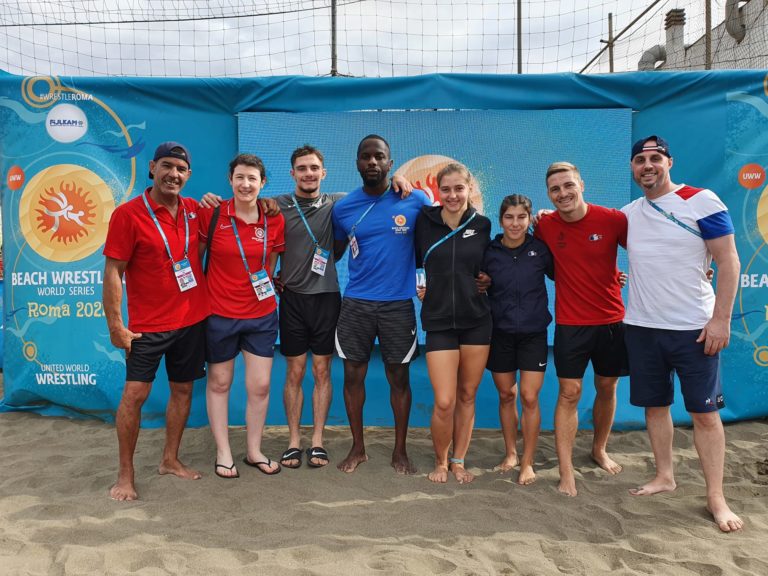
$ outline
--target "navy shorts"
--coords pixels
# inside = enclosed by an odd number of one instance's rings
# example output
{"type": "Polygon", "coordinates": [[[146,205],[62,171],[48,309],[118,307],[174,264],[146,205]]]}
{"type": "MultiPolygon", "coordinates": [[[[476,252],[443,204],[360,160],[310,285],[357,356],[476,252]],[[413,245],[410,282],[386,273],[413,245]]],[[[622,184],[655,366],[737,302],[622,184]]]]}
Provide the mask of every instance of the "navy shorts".
{"type": "Polygon", "coordinates": [[[523,371],[544,372],[548,361],[548,351],[547,332],[525,333],[516,334],[508,333],[498,330],[494,330],[492,335],[490,352],[487,367],[491,372],[500,373],[510,373],[519,370],[523,371]]]}
{"type": "Polygon", "coordinates": [[[343,297],[336,333],[336,350],[340,358],[356,362],[368,362],[376,339],[378,337],[382,358],[385,364],[405,364],[410,362],[419,354],[417,342],[415,310],[412,299],[380,302],[343,297]]]}
{"type": "Polygon", "coordinates": [[[462,345],[489,345],[491,341],[492,324],[490,316],[477,326],[465,329],[454,329],[435,331],[427,331],[426,336],[425,349],[426,353],[445,350],[459,350],[462,345]]]}
{"type": "Polygon", "coordinates": [[[241,350],[258,356],[272,358],[274,354],[274,346],[277,338],[278,328],[278,317],[276,311],[263,317],[252,319],[235,319],[212,315],[208,318],[206,333],[207,347],[207,360],[211,363],[217,363],[229,361],[237,356],[241,350]]]}
{"type": "Polygon", "coordinates": [[[303,294],[284,289],[280,295],[279,314],[280,336],[280,349],[283,356],[299,356],[310,351],[316,355],[331,355],[334,350],[335,331],[341,304],[341,297],[339,292],[332,292],[313,294],[303,294]]]}
{"type": "Polygon", "coordinates": [[[725,406],[721,385],[719,355],[709,356],[704,353],[704,342],[695,342],[702,330],[669,330],[626,325],[626,340],[630,369],[630,401],[632,405],[643,407],[663,407],[671,405],[674,399],[674,373],[678,375],[686,409],[690,413],[713,412],[725,406]]]}
{"type": "Polygon", "coordinates": [[[554,343],[554,361],[558,378],[579,379],[583,378],[587,365],[591,361],[595,374],[604,377],[613,377],[626,376],[628,372],[627,359],[624,338],[625,325],[621,322],[611,324],[582,326],[556,325],[554,343]]]}
{"type": "Polygon", "coordinates": [[[157,332],[143,332],[141,337],[132,342],[131,350],[126,359],[126,381],[153,382],[161,360],[164,355],[168,380],[174,382],[189,382],[205,376],[205,333],[206,321],[204,320],[190,326],[173,331],[157,332]]]}

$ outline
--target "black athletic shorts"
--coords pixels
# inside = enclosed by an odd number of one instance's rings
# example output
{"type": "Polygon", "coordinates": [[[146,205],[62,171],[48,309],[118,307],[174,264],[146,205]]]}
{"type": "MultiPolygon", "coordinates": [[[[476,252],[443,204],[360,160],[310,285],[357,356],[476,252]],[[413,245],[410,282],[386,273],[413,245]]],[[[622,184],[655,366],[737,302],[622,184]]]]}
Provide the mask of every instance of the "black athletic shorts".
{"type": "Polygon", "coordinates": [[[561,378],[579,379],[583,378],[587,365],[591,361],[595,375],[607,377],[619,377],[628,375],[628,364],[624,338],[625,327],[622,322],[612,324],[587,326],[556,325],[554,344],[554,358],[557,376],[561,378]]]}
{"type": "Polygon", "coordinates": [[[205,331],[206,321],[204,320],[196,324],[173,331],[159,332],[143,332],[141,338],[132,341],[131,351],[126,360],[126,381],[153,382],[161,360],[164,355],[168,380],[174,382],[189,382],[205,376],[205,331]]]}
{"type": "Polygon", "coordinates": [[[427,331],[426,338],[425,353],[436,351],[447,350],[459,350],[461,345],[489,345],[491,341],[492,324],[490,316],[477,326],[465,329],[455,329],[435,331],[427,331]]]}
{"type": "Polygon", "coordinates": [[[369,362],[375,339],[378,337],[382,358],[385,364],[403,364],[408,363],[418,356],[418,351],[414,305],[412,299],[380,302],[345,297],[342,301],[341,308],[336,330],[336,351],[341,358],[357,362],[369,362]]]}
{"type": "Polygon", "coordinates": [[[517,370],[539,372],[545,372],[548,360],[548,354],[547,331],[515,334],[494,330],[492,334],[490,352],[487,367],[491,372],[502,373],[516,372],[517,370]]]}
{"type": "Polygon", "coordinates": [[[314,294],[303,294],[284,289],[280,295],[279,310],[280,340],[280,350],[283,356],[299,356],[310,351],[316,355],[329,355],[333,353],[336,327],[341,305],[341,297],[339,292],[330,292],[314,294]]]}

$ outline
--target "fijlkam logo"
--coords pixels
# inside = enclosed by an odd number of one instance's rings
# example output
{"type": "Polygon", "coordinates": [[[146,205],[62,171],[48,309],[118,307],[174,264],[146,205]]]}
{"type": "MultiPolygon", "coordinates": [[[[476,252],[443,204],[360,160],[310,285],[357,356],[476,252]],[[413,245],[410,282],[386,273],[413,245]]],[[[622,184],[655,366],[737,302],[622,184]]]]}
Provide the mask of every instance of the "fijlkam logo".
{"type": "Polygon", "coordinates": [[[23,192],[19,205],[19,220],[22,233],[30,247],[42,257],[59,262],[71,262],[87,257],[102,245],[105,240],[109,219],[114,209],[114,200],[109,187],[99,176],[87,169],[76,165],[63,164],[46,168],[32,177],[23,192]]]}
{"type": "Polygon", "coordinates": [[[88,127],[88,122],[84,112],[75,105],[65,103],[58,105],[51,109],[46,118],[46,129],[50,137],[59,142],[64,143],[70,143],[76,141],[86,134],[88,127]]]}

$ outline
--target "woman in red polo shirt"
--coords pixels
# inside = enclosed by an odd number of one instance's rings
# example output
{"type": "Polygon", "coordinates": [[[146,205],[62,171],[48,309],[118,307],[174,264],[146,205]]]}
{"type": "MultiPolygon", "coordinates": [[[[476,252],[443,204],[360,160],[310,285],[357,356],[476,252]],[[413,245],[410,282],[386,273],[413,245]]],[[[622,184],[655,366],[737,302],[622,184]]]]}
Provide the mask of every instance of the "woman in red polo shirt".
{"type": "Polygon", "coordinates": [[[242,353],[245,365],[247,452],[243,462],[268,475],[277,474],[282,468],[262,453],[261,443],[268,404],[273,351],[278,331],[277,306],[272,278],[278,254],[284,250],[284,220],[282,215],[268,216],[259,208],[258,195],[266,181],[263,161],[255,155],[241,153],[229,164],[229,179],[234,196],[220,205],[210,243],[208,237],[214,210],[210,208],[200,208],[200,248],[203,252],[209,243],[207,282],[212,314],[206,323],[208,374],[206,399],[210,425],[217,447],[215,473],[222,478],[239,478],[230,447],[228,433],[228,405],[236,355],[242,353]]]}

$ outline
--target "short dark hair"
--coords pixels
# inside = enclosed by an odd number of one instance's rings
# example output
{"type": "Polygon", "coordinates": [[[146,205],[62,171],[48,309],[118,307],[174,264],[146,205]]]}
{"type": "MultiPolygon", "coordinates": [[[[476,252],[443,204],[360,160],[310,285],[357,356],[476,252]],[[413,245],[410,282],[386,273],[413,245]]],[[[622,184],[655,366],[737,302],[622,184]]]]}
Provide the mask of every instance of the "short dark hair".
{"type": "Polygon", "coordinates": [[[229,177],[231,178],[237,166],[242,165],[253,167],[259,170],[262,181],[266,182],[266,170],[263,161],[258,156],[251,154],[238,154],[229,164],[229,177]]]}
{"type": "Polygon", "coordinates": [[[549,177],[556,173],[567,172],[569,171],[573,173],[579,181],[581,181],[581,177],[579,169],[573,164],[569,162],[562,161],[558,161],[553,163],[548,167],[545,178],[545,183],[548,181],[549,177]]]}
{"type": "Polygon", "coordinates": [[[359,144],[357,150],[357,154],[359,157],[362,147],[363,143],[369,140],[379,140],[384,143],[391,157],[391,151],[389,143],[381,136],[374,134],[369,134],[362,139],[359,144]]]}
{"type": "Polygon", "coordinates": [[[312,155],[316,155],[319,160],[321,164],[324,164],[324,157],[321,151],[315,147],[308,144],[306,144],[294,150],[291,156],[291,167],[293,168],[297,159],[304,156],[312,155]]]}
{"type": "Polygon", "coordinates": [[[505,197],[502,201],[499,211],[499,220],[501,221],[508,208],[515,206],[522,206],[531,217],[532,213],[532,201],[527,196],[519,194],[512,194],[505,197]]]}

